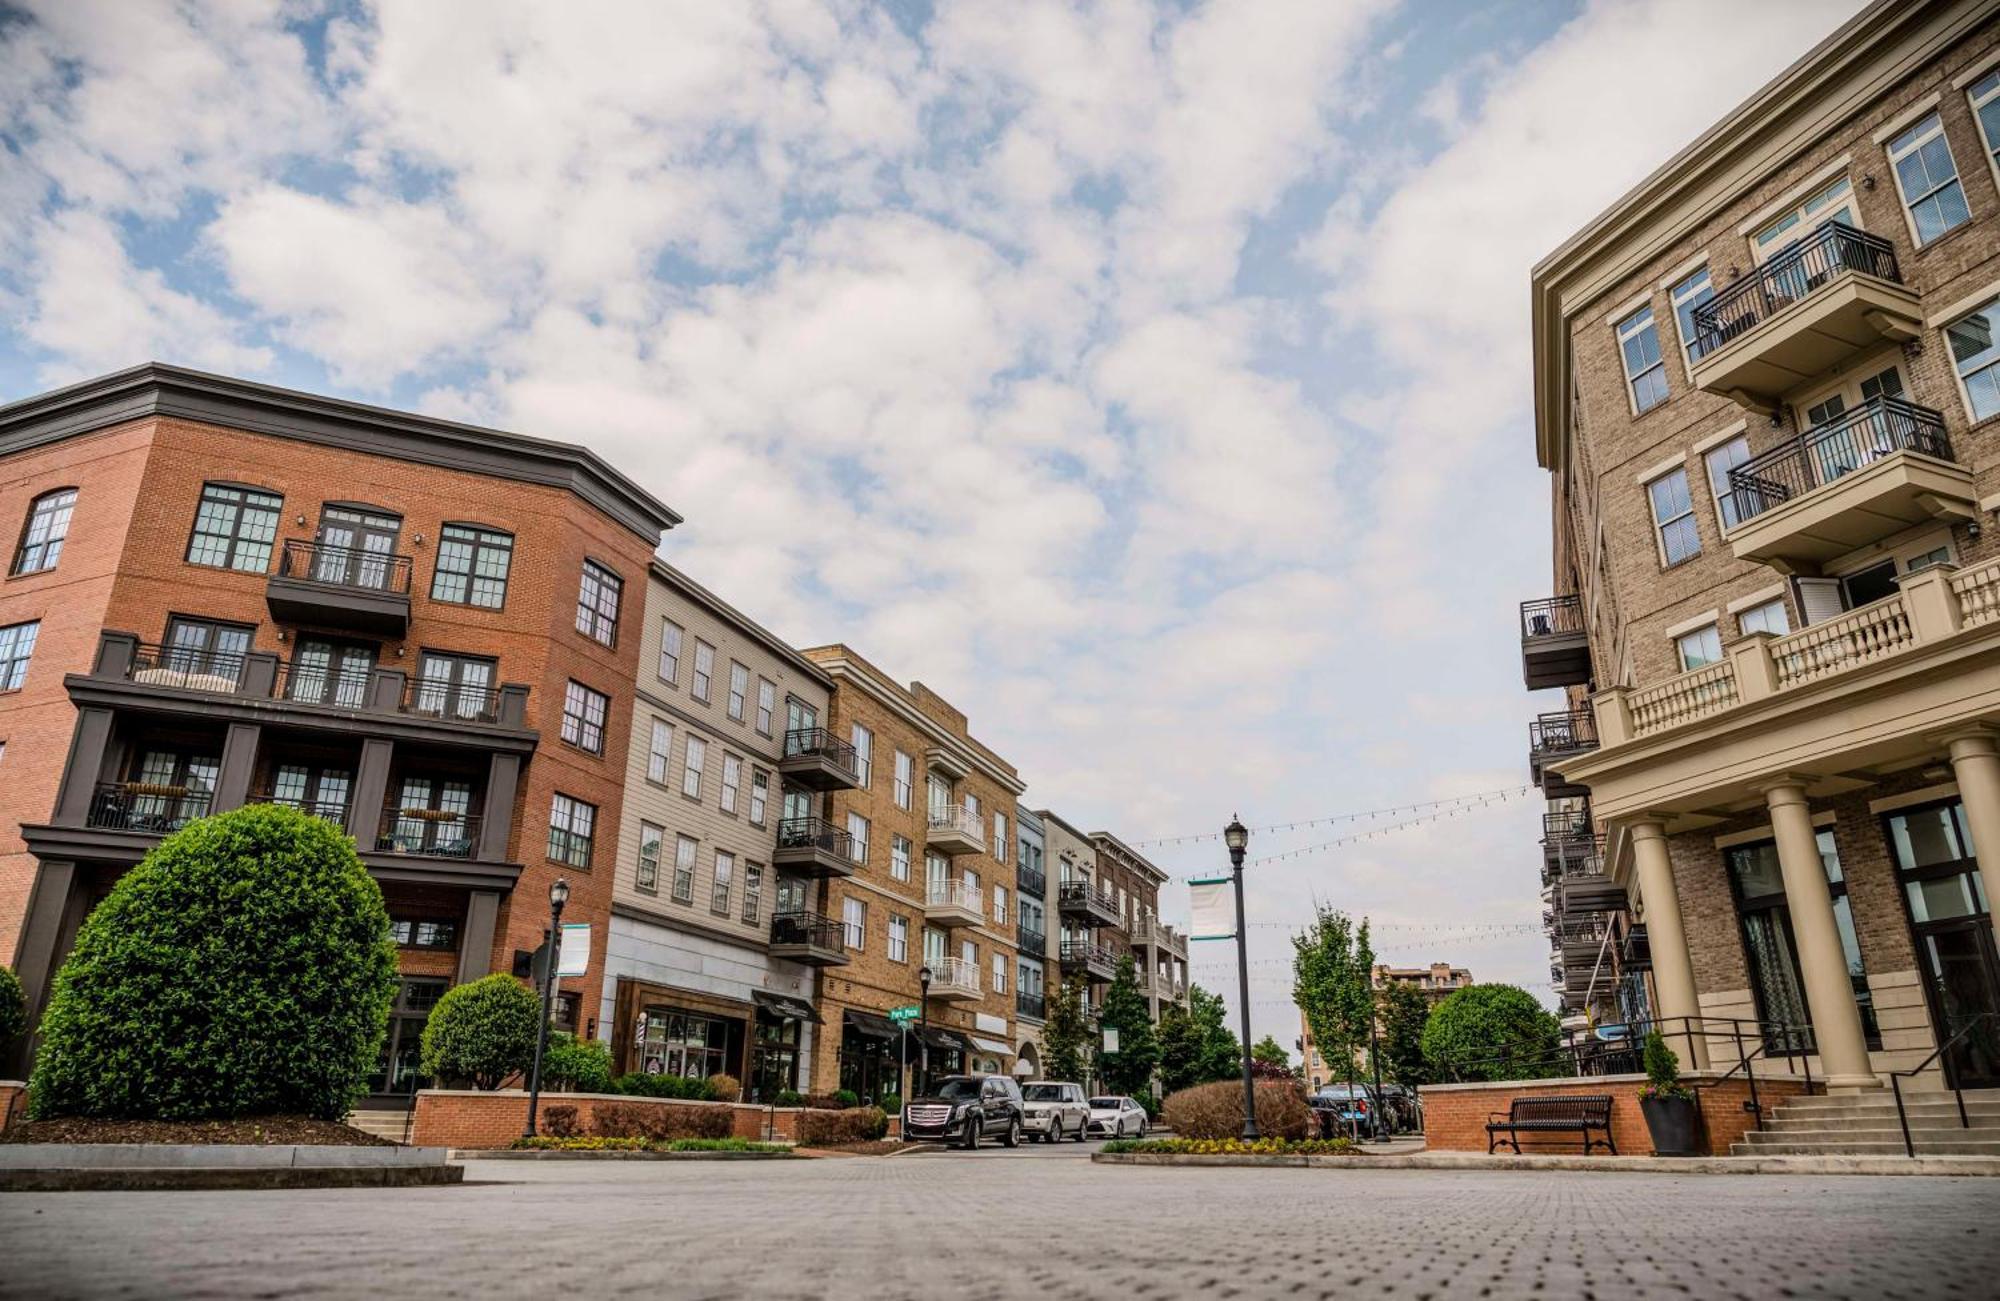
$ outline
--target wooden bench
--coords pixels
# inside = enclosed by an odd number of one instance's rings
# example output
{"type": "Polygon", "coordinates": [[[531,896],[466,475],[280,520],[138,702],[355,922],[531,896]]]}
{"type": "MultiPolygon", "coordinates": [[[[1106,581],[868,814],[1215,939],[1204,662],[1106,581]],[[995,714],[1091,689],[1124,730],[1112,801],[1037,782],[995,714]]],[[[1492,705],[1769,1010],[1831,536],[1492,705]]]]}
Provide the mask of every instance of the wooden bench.
{"type": "Polygon", "coordinates": [[[1513,1099],[1507,1113],[1491,1113],[1486,1127],[1489,1137],[1489,1154],[1493,1154],[1499,1141],[1507,1141],[1517,1155],[1521,1153],[1518,1135],[1522,1133],[1579,1132],[1585,1144],[1584,1154],[1589,1155],[1598,1140],[1614,1155],[1616,1151],[1610,1129],[1612,1098],[1608,1095],[1522,1097],[1513,1099]],[[1591,1138],[1592,1132],[1603,1132],[1602,1141],[1591,1138]]]}

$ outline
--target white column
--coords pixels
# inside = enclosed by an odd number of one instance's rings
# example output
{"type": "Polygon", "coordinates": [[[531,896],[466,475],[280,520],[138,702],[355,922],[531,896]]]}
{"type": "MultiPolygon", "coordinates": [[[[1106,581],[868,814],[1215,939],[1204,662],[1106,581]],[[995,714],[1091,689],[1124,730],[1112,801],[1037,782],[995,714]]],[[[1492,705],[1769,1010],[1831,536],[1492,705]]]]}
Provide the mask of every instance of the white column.
{"type": "Polygon", "coordinates": [[[1988,901],[2000,901],[2000,744],[1993,729],[1981,728],[1950,736],[1949,752],[1988,901]]]}
{"type": "Polygon", "coordinates": [[[1881,1087],[1869,1061],[1860,1014],[1833,907],[1832,898],[1802,782],[1786,778],[1763,788],[1772,822],[1788,908],[1815,1039],[1829,1090],[1851,1091],[1881,1087]]]}
{"type": "Polygon", "coordinates": [[[1681,910],[1662,821],[1648,820],[1633,824],[1630,830],[1639,895],[1643,902],[1648,945],[1651,956],[1659,1019],[1666,1023],[1663,1032],[1680,1051],[1685,1069],[1707,1068],[1707,1041],[1698,1033],[1700,1009],[1681,910]]]}

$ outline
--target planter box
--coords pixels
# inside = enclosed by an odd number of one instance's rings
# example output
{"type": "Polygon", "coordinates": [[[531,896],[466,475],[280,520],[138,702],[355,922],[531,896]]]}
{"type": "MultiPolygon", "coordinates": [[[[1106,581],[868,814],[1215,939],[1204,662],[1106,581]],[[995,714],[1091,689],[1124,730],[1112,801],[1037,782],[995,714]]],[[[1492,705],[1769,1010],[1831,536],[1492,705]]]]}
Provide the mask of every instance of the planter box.
{"type": "MultiPolygon", "coordinates": [[[[1610,1094],[1612,1098],[1611,1134],[1621,1156],[1642,1156],[1653,1151],[1650,1133],[1639,1105],[1639,1090],[1647,1081],[1643,1073],[1597,1077],[1422,1086],[1426,1150],[1486,1154],[1488,1115],[1506,1112],[1515,1097],[1610,1094]]],[[[1755,1117],[1744,1110],[1750,1088],[1740,1073],[1723,1083],[1696,1091],[1703,1138],[1702,1155],[1724,1155],[1754,1124],[1755,1117]]],[[[1582,1154],[1582,1135],[1572,1133],[1522,1134],[1523,1154],[1582,1154]]],[[[1766,1112],[1804,1092],[1804,1080],[1799,1076],[1767,1078],[1757,1079],[1758,1099],[1766,1112]]],[[[1715,1079],[1716,1073],[1689,1072],[1683,1078],[1690,1087],[1715,1079]]],[[[1592,1156],[1609,1155],[1600,1148],[1592,1156]]]]}
{"type": "MultiPolygon", "coordinates": [[[[528,1095],[525,1090],[421,1090],[416,1096],[410,1141],[415,1145],[465,1149],[504,1149],[523,1134],[527,1121],[528,1095]]],[[[607,1106],[682,1109],[722,1109],[730,1112],[732,1123],[730,1136],[755,1141],[786,1141],[796,1139],[799,1108],[772,1108],[753,1104],[664,1099],[623,1095],[542,1093],[540,1115],[545,1124],[550,1106],[575,1107],[579,1134],[591,1134],[597,1109],[607,1106]]]]}

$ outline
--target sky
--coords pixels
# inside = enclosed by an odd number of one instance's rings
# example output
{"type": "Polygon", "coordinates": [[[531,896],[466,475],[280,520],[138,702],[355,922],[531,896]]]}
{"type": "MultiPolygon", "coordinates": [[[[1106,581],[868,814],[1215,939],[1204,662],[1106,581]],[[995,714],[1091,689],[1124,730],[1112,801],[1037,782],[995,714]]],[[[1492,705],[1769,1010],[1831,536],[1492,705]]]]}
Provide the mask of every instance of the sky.
{"type": "MultiPolygon", "coordinates": [[[[799,646],[843,640],[897,676],[940,690],[1029,782],[1027,803],[1137,842],[1215,831],[1235,813],[1254,828],[1503,789],[1511,795],[1395,832],[1411,815],[1254,834],[1247,871],[1253,1032],[1293,1040],[1287,936],[1321,903],[1371,918],[1384,961],[1448,961],[1552,999],[1539,917],[1539,802],[1526,796],[1525,721],[1560,702],[1521,688],[1515,604],[1549,591],[1548,482],[1533,460],[1528,293],[1531,264],[1853,13],[1850,0],[1570,0],[1516,4],[1378,0],[631,3],[32,0],[0,15],[0,401],[153,359],[589,444],[686,516],[661,553],[799,646]],[[1372,828],[1374,838],[1260,863],[1372,828]]],[[[1212,840],[1151,851],[1177,880],[1227,864],[1212,840]]],[[[1194,979],[1235,999],[1234,952],[1197,942],[1194,979]]],[[[1163,892],[1163,916],[1185,916],[1180,885],[1163,892]]]]}

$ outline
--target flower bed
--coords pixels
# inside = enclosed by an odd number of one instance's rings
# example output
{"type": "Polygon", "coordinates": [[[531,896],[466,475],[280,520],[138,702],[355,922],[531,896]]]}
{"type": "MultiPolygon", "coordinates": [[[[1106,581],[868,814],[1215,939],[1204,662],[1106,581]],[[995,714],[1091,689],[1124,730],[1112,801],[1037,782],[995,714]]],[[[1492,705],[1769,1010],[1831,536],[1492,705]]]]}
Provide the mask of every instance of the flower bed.
{"type": "Polygon", "coordinates": [[[1247,1142],[1239,1138],[1223,1139],[1173,1139],[1114,1140],[1104,1144],[1102,1151],[1107,1154],[1209,1156],[1317,1156],[1358,1154],[1361,1150],[1349,1139],[1263,1139],[1247,1142]]]}
{"type": "Polygon", "coordinates": [[[738,1138],[709,1139],[689,1138],[658,1140],[639,1137],[610,1137],[598,1136],[558,1137],[542,1135],[532,1138],[517,1138],[510,1146],[516,1150],[693,1152],[785,1153],[791,1150],[786,1145],[756,1142],[738,1138]]]}

